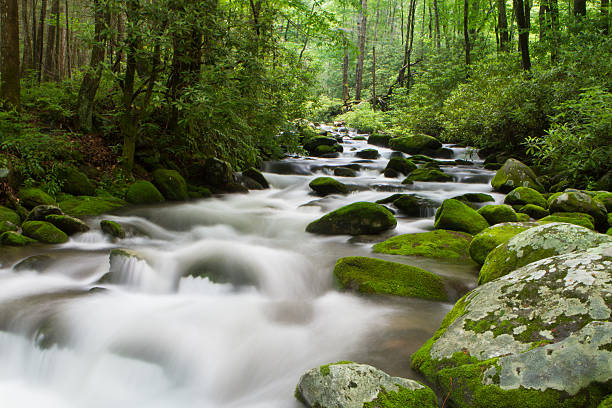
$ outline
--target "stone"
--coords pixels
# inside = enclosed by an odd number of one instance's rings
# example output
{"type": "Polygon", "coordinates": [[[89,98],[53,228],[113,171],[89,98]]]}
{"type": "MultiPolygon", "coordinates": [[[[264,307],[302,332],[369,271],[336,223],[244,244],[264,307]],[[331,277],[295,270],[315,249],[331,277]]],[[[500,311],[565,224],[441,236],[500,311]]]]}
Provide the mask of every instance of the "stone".
{"type": "Polygon", "coordinates": [[[9,208],[2,206],[0,206],[0,223],[3,222],[9,222],[14,225],[19,225],[21,224],[21,220],[20,216],[16,212],[9,208]]]}
{"type": "Polygon", "coordinates": [[[8,231],[0,234],[0,244],[8,246],[23,246],[35,243],[38,241],[32,239],[13,231],[8,231]]]}
{"type": "Polygon", "coordinates": [[[529,187],[541,193],[545,191],[543,187],[537,180],[537,177],[531,168],[516,159],[508,159],[504,164],[497,172],[491,182],[491,184],[494,190],[504,193],[508,193],[517,187],[529,187]]]}
{"type": "Polygon", "coordinates": [[[356,177],[358,173],[354,170],[350,168],[346,167],[338,167],[334,168],[334,175],[340,177],[356,177]]]}
{"type": "Polygon", "coordinates": [[[314,221],[307,226],[306,232],[331,235],[344,234],[354,235],[367,234],[377,234],[395,228],[398,223],[391,212],[383,206],[378,204],[366,202],[356,202],[340,208],[325,215],[319,219],[314,221]]]}
{"type": "Polygon", "coordinates": [[[558,212],[542,218],[538,221],[543,224],[546,223],[558,222],[567,223],[578,225],[593,230],[595,229],[594,223],[594,219],[591,215],[583,213],[576,213],[558,212]]]}
{"type": "Polygon", "coordinates": [[[89,231],[90,227],[80,219],[66,215],[51,214],[46,216],[44,220],[52,224],[59,229],[64,232],[68,235],[72,235],[77,233],[81,233],[89,231]]]}
{"type": "Polygon", "coordinates": [[[427,217],[433,215],[433,210],[437,207],[436,203],[424,198],[414,195],[405,194],[393,201],[393,205],[404,215],[412,217],[427,217]]]}
{"type": "Polygon", "coordinates": [[[531,219],[529,215],[524,213],[517,213],[517,221],[520,222],[529,222],[531,219]]]}
{"type": "Polygon", "coordinates": [[[424,134],[418,134],[414,135],[397,137],[390,139],[389,146],[391,149],[403,152],[409,154],[416,154],[424,152],[430,152],[441,148],[442,144],[435,138],[424,134]]]}
{"type": "Polygon", "coordinates": [[[477,203],[494,202],[495,200],[491,195],[483,193],[466,193],[464,194],[459,196],[453,197],[451,198],[465,202],[473,203],[477,203]]]}
{"type": "Polygon", "coordinates": [[[412,357],[412,366],[448,398],[448,406],[463,408],[475,407],[538,408],[579,407],[595,407],[609,392],[612,379],[612,328],[609,294],[612,290],[612,244],[608,243],[582,252],[575,252],[543,259],[532,263],[488,284],[478,287],[459,300],[445,318],[436,333],[412,357]]]}
{"type": "Polygon", "coordinates": [[[31,209],[39,205],[54,205],[56,204],[54,199],[43,191],[37,188],[27,188],[21,189],[18,193],[18,195],[20,202],[23,206],[31,209]]]}
{"type": "Polygon", "coordinates": [[[378,151],[379,150],[369,148],[362,150],[358,151],[355,153],[356,157],[363,159],[377,159],[380,155],[378,151]]]}
{"type": "Polygon", "coordinates": [[[565,192],[555,197],[550,201],[549,208],[550,212],[568,212],[585,213],[591,215],[594,219],[596,229],[601,230],[607,229],[607,211],[604,205],[598,200],[594,199],[589,195],[585,193],[576,191],[577,192],[565,192]]]}
{"type": "MultiPolygon", "coordinates": [[[[204,161],[202,178],[206,185],[222,189],[231,184],[234,183],[234,179],[232,166],[227,162],[214,157],[209,157],[204,161]]],[[[165,197],[164,190],[160,188],[161,191],[165,197]]],[[[172,201],[173,199],[166,197],[172,201]]]]}
{"type": "Polygon", "coordinates": [[[60,208],[54,205],[38,205],[31,210],[28,214],[26,221],[44,221],[48,215],[63,215],[64,213],[60,208]]]}
{"type": "Polygon", "coordinates": [[[338,143],[336,139],[329,137],[320,136],[311,139],[306,142],[303,146],[306,151],[312,156],[319,156],[323,154],[330,153],[338,152],[342,150],[342,147],[338,143]]]}
{"type": "Polygon", "coordinates": [[[153,171],[153,177],[155,185],[167,200],[176,201],[184,201],[189,199],[186,182],[182,176],[175,170],[161,169],[153,171]]]}
{"type": "Polygon", "coordinates": [[[108,213],[126,206],[127,202],[118,198],[110,196],[100,197],[81,196],[67,199],[59,202],[59,206],[62,211],[67,214],[76,217],[80,217],[88,215],[99,215],[103,213],[108,213]]]}
{"type": "Polygon", "coordinates": [[[440,229],[434,231],[419,233],[404,234],[392,237],[373,246],[373,252],[378,253],[408,256],[416,256],[429,258],[449,260],[459,262],[468,261],[470,257],[468,250],[473,237],[466,233],[440,229]]]}
{"type": "Polygon", "coordinates": [[[242,172],[242,175],[250,178],[254,180],[261,185],[264,189],[268,189],[270,187],[268,182],[262,173],[258,170],[252,167],[242,172]]]}
{"type": "Polygon", "coordinates": [[[523,206],[519,209],[519,212],[529,215],[531,218],[536,219],[540,219],[549,215],[549,211],[542,207],[532,204],[528,204],[523,206]]]}
{"type": "Polygon", "coordinates": [[[456,231],[462,231],[474,235],[478,233],[489,226],[485,218],[473,209],[460,201],[451,199],[446,199],[435,214],[434,225],[435,229],[444,229],[456,231]]]}
{"type": "Polygon", "coordinates": [[[408,184],[415,181],[434,182],[449,182],[453,181],[453,177],[441,171],[436,169],[426,168],[418,168],[410,173],[407,177],[403,182],[404,184],[408,184]]]}
{"type": "Polygon", "coordinates": [[[100,223],[101,230],[106,234],[114,238],[125,239],[126,235],[124,228],[118,223],[114,221],[108,220],[101,220],[100,223]]]}
{"type": "Polygon", "coordinates": [[[400,173],[406,176],[418,168],[411,160],[400,157],[392,157],[387,164],[384,172],[387,177],[387,171],[393,170],[397,173],[400,173]]]}
{"type": "Polygon", "coordinates": [[[296,388],[295,395],[297,399],[309,408],[438,408],[437,398],[432,390],[415,381],[398,377],[392,377],[380,370],[368,365],[343,361],[314,368],[302,375],[296,388]]]}
{"type": "Polygon", "coordinates": [[[87,176],[86,174],[73,167],[66,167],[60,171],[60,176],[63,182],[62,189],[66,193],[78,196],[82,195],[91,196],[95,194],[96,190],[95,186],[87,176]]]}
{"type": "Polygon", "coordinates": [[[484,263],[486,258],[491,251],[498,246],[505,243],[511,238],[520,233],[530,228],[538,226],[540,224],[533,222],[509,222],[507,223],[500,223],[487,228],[474,236],[469,246],[469,254],[474,261],[481,265],[484,263]]]}
{"type": "Polygon", "coordinates": [[[330,177],[319,177],[312,180],[309,184],[309,186],[317,195],[324,196],[332,194],[348,194],[349,190],[346,185],[330,177]]]}
{"type": "Polygon", "coordinates": [[[503,204],[501,205],[488,205],[484,206],[476,211],[485,218],[490,225],[509,222],[517,222],[517,217],[516,213],[512,207],[508,205],[503,204]]]}
{"type": "Polygon", "coordinates": [[[129,185],[126,195],[126,201],[132,204],[139,205],[148,205],[161,203],[165,201],[164,197],[161,193],[151,182],[144,180],[139,180],[129,185]]]}
{"type": "Polygon", "coordinates": [[[610,192],[600,192],[594,196],[594,199],[599,201],[603,204],[606,209],[608,213],[612,213],[612,193],[610,192]]]}
{"type": "Polygon", "coordinates": [[[517,205],[522,205],[533,204],[543,208],[547,208],[547,202],[543,195],[537,191],[531,188],[527,187],[518,187],[508,193],[504,199],[504,203],[512,206],[517,205]]]}
{"type": "Polygon", "coordinates": [[[66,233],[65,233],[50,223],[45,221],[27,221],[22,224],[23,235],[41,242],[51,244],[59,244],[67,242],[69,239],[66,233]]]}
{"type": "Polygon", "coordinates": [[[389,147],[390,140],[392,139],[392,136],[388,134],[377,133],[371,134],[368,139],[368,144],[374,145],[382,147],[389,147]]]}
{"type": "Polygon", "coordinates": [[[583,251],[607,242],[612,242],[609,236],[597,233],[586,228],[571,224],[563,223],[550,223],[529,229],[514,236],[504,244],[497,247],[490,252],[485,261],[479,275],[479,284],[484,284],[507,274],[532,262],[553,256],[576,251],[583,251]]]}

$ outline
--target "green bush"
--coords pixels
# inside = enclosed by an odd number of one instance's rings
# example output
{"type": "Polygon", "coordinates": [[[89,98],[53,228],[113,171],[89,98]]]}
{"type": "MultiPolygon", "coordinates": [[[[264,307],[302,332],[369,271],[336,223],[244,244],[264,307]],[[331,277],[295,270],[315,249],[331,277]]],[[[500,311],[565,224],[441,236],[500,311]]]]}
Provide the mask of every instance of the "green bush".
{"type": "Polygon", "coordinates": [[[385,129],[389,126],[386,122],[386,115],[381,111],[375,111],[368,102],[361,102],[353,108],[353,110],[345,113],[337,117],[337,119],[345,121],[348,127],[355,128],[362,132],[369,133],[371,134],[385,129]]]}
{"type": "Polygon", "coordinates": [[[328,123],[332,121],[334,117],[342,113],[343,103],[341,99],[330,98],[326,96],[322,95],[315,101],[309,101],[306,105],[306,115],[308,119],[314,122],[328,123]]]}

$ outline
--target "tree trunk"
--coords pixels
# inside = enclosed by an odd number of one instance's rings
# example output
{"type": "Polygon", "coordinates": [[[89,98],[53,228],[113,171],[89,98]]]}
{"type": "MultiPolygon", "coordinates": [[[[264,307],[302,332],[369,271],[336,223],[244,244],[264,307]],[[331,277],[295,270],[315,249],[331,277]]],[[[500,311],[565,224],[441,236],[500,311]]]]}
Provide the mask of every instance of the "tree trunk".
{"type": "Polygon", "coordinates": [[[468,26],[469,8],[469,0],[464,0],[464,11],[463,26],[465,45],[465,63],[469,66],[471,62],[470,55],[470,42],[468,26]]]}
{"type": "Polygon", "coordinates": [[[46,18],[47,0],[41,0],[41,9],[39,27],[37,37],[37,63],[38,79],[38,83],[40,83],[42,79],[43,61],[44,27],[44,23],[46,18]]]}
{"type": "Polygon", "coordinates": [[[343,91],[343,101],[346,103],[349,99],[348,73],[349,63],[349,52],[348,47],[345,43],[344,49],[343,68],[343,77],[342,81],[343,91]]]}
{"type": "Polygon", "coordinates": [[[59,0],[53,0],[51,8],[51,19],[55,20],[53,24],[49,24],[48,27],[46,50],[43,78],[48,81],[57,80],[57,69],[55,57],[56,39],[57,27],[55,24],[59,15],[59,0]]]}
{"type": "Polygon", "coordinates": [[[374,32],[374,37],[372,49],[372,104],[375,109],[376,105],[376,48],[378,36],[379,12],[380,0],[377,0],[377,6],[376,20],[374,32]]]}
{"type": "Polygon", "coordinates": [[[433,0],[434,15],[435,21],[435,40],[436,46],[439,51],[440,48],[440,36],[439,15],[438,4],[437,0],[433,0]]]}
{"type": "Polygon", "coordinates": [[[574,0],[573,5],[574,3],[573,12],[574,16],[577,17],[582,17],[586,16],[586,0],[574,0]]]}
{"type": "Polygon", "coordinates": [[[359,15],[359,35],[358,33],[359,52],[356,70],[356,87],[355,100],[361,100],[361,96],[363,73],[363,68],[365,53],[366,32],[367,18],[367,0],[361,0],[361,7],[359,15]]]}
{"type": "Polygon", "coordinates": [[[30,30],[29,26],[28,9],[28,0],[22,0],[22,13],[23,33],[23,54],[21,70],[22,74],[28,69],[32,68],[33,57],[32,42],[30,30]]]}
{"type": "Polygon", "coordinates": [[[523,0],[514,0],[514,6],[519,34],[518,35],[519,48],[521,53],[521,64],[524,71],[529,71],[531,67],[528,44],[529,44],[529,31],[524,12],[525,11],[524,7],[523,0]]]}
{"type": "Polygon", "coordinates": [[[601,9],[602,31],[604,35],[608,35],[609,33],[609,12],[610,4],[609,0],[601,0],[601,9]]]}
{"type": "Polygon", "coordinates": [[[497,0],[498,12],[498,25],[499,35],[500,51],[504,52],[508,51],[509,38],[507,17],[506,10],[506,0],[497,0]]]}
{"type": "Polygon", "coordinates": [[[69,15],[68,0],[65,0],[65,56],[64,54],[65,61],[66,71],[68,78],[72,78],[71,63],[72,63],[70,45],[71,45],[70,38],[69,19],[69,15]]]}
{"type": "Polygon", "coordinates": [[[1,45],[0,82],[0,96],[4,101],[8,109],[20,109],[20,66],[19,23],[18,0],[2,0],[0,8],[2,24],[1,31],[1,45]]]}

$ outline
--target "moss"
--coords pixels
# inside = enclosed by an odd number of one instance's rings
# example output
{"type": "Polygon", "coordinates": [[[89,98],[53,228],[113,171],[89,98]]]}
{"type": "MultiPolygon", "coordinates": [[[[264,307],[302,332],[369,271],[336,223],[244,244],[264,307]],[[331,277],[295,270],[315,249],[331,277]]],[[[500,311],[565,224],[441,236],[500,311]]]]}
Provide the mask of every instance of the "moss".
{"type": "Polygon", "coordinates": [[[374,133],[368,137],[368,144],[385,147],[389,147],[389,144],[392,137],[391,135],[379,133],[374,133]]]}
{"type": "Polygon", "coordinates": [[[363,408],[438,408],[438,403],[437,398],[432,390],[426,387],[414,390],[412,390],[399,386],[397,391],[388,391],[383,388],[379,393],[376,399],[372,401],[364,403],[363,408]]]}
{"type": "Polygon", "coordinates": [[[529,215],[532,218],[536,219],[540,219],[549,215],[549,211],[544,208],[543,207],[532,204],[528,204],[523,206],[519,209],[519,212],[529,215]]]}
{"type": "Polygon", "coordinates": [[[470,207],[460,201],[451,199],[447,199],[437,211],[435,215],[434,227],[437,229],[444,229],[467,232],[473,235],[478,233],[489,226],[485,218],[470,207]]]}
{"type": "Polygon", "coordinates": [[[80,196],[59,202],[59,207],[66,213],[75,217],[80,217],[88,215],[98,215],[116,210],[127,205],[126,201],[113,197],[101,197],[80,196]]]}
{"type": "Polygon", "coordinates": [[[429,150],[435,150],[441,148],[442,144],[436,139],[430,136],[422,134],[418,134],[414,135],[397,137],[390,139],[389,144],[391,149],[410,154],[414,154],[429,150]]]}
{"type": "Polygon", "coordinates": [[[508,159],[504,164],[497,172],[491,182],[492,187],[495,191],[499,191],[503,193],[507,193],[520,186],[533,188],[535,190],[539,192],[544,192],[544,188],[537,180],[537,178],[533,170],[518,160],[512,159],[508,159]]]}
{"type": "Polygon", "coordinates": [[[399,235],[377,244],[373,247],[374,252],[397,255],[414,256],[421,256],[431,258],[444,259],[458,261],[464,261],[470,259],[468,249],[473,236],[466,233],[446,230],[436,230],[429,232],[399,235]]]}
{"type": "Polygon", "coordinates": [[[355,153],[356,157],[363,159],[377,159],[380,155],[378,151],[378,150],[370,148],[362,150],[361,150],[355,153]]]}
{"type": "Polygon", "coordinates": [[[517,213],[517,221],[520,222],[527,222],[531,219],[529,215],[524,213],[517,213]]]}
{"type": "Polygon", "coordinates": [[[376,234],[396,227],[397,222],[392,213],[384,207],[377,204],[366,202],[356,202],[340,208],[325,215],[319,219],[314,221],[307,226],[306,231],[312,233],[327,234],[331,235],[338,234],[347,234],[351,235],[368,234],[376,234]]]}
{"type": "Polygon", "coordinates": [[[403,214],[412,217],[425,217],[429,216],[431,211],[436,207],[436,204],[433,202],[424,198],[414,195],[403,194],[399,197],[393,201],[393,205],[403,214]]]}
{"type": "Polygon", "coordinates": [[[344,184],[330,177],[319,177],[314,179],[309,183],[309,187],[319,195],[323,196],[331,194],[347,194],[349,191],[348,187],[344,184]]]}
{"type": "Polygon", "coordinates": [[[334,270],[334,274],[341,288],[355,290],[361,293],[374,294],[386,294],[435,300],[447,300],[447,295],[441,278],[434,274],[425,270],[407,265],[373,258],[361,257],[347,257],[339,259],[334,270]]]}
{"type": "Polygon", "coordinates": [[[612,394],[610,395],[609,395],[596,407],[599,408],[612,408],[612,394]]]}
{"type": "Polygon", "coordinates": [[[28,237],[44,243],[55,244],[64,243],[68,241],[68,236],[62,231],[49,222],[41,221],[27,221],[22,224],[23,234],[28,237]]]}
{"type": "Polygon", "coordinates": [[[38,241],[32,239],[13,231],[8,231],[0,234],[0,244],[10,246],[23,246],[35,243],[38,241]]]}
{"type": "Polygon", "coordinates": [[[385,171],[391,169],[389,170],[394,170],[405,175],[407,175],[411,172],[417,169],[417,167],[411,160],[400,157],[392,157],[387,164],[385,171]]]}
{"type": "Polygon", "coordinates": [[[426,168],[420,168],[411,172],[408,176],[402,183],[407,184],[415,181],[434,182],[448,182],[453,181],[453,177],[441,171],[436,169],[426,168]]]}
{"type": "Polygon", "coordinates": [[[69,166],[61,171],[61,177],[63,182],[63,186],[62,188],[64,192],[74,195],[82,195],[89,196],[95,194],[95,186],[86,175],[77,169],[69,166]]]}
{"type": "Polygon", "coordinates": [[[595,229],[593,217],[588,214],[580,213],[558,212],[542,218],[538,221],[541,223],[548,223],[559,222],[568,223],[581,226],[593,230],[595,229]]]}
{"type": "Polygon", "coordinates": [[[35,188],[26,188],[18,191],[18,196],[22,205],[28,208],[32,208],[41,205],[54,205],[56,204],[54,199],[43,191],[39,189],[35,188]]]}
{"type": "Polygon", "coordinates": [[[89,230],[89,226],[79,219],[70,216],[64,215],[50,214],[45,217],[45,221],[49,222],[64,232],[69,235],[85,232],[89,230]]]}
{"type": "Polygon", "coordinates": [[[608,213],[612,213],[612,192],[603,192],[596,194],[594,197],[595,199],[602,203],[608,212],[608,213]]]}
{"type": "Polygon", "coordinates": [[[183,201],[189,199],[186,182],[182,176],[175,170],[163,169],[158,169],[153,172],[153,177],[155,185],[166,199],[174,201],[183,201]]]}
{"type": "Polygon", "coordinates": [[[491,195],[483,193],[465,193],[465,194],[458,196],[452,198],[458,200],[465,202],[475,203],[494,202],[495,200],[491,195]]]}
{"type": "Polygon", "coordinates": [[[319,368],[320,372],[323,376],[326,376],[330,374],[330,366],[336,365],[340,365],[353,364],[353,362],[351,361],[339,361],[337,362],[328,364],[320,366],[319,368]]]}
{"type": "Polygon", "coordinates": [[[518,187],[508,193],[504,200],[504,204],[515,205],[521,205],[533,204],[543,208],[547,208],[547,202],[543,195],[539,192],[531,188],[527,187],[518,187]]]}
{"type": "Polygon", "coordinates": [[[12,224],[16,225],[20,225],[21,223],[21,219],[19,215],[14,211],[6,207],[2,206],[0,206],[0,222],[9,222],[12,224]]]}
{"type": "Polygon", "coordinates": [[[123,239],[126,235],[124,230],[122,226],[118,223],[113,221],[107,220],[103,220],[99,223],[101,228],[104,233],[113,237],[123,239]]]}
{"type": "Polygon", "coordinates": [[[601,229],[607,225],[607,212],[605,206],[598,200],[593,199],[591,196],[585,193],[577,191],[568,191],[550,201],[550,212],[568,212],[585,213],[591,215],[594,219],[594,224],[596,228],[601,229]]]}
{"type": "Polygon", "coordinates": [[[145,204],[154,204],[164,202],[165,200],[163,196],[157,188],[151,183],[142,179],[131,184],[128,189],[126,195],[126,200],[131,203],[136,205],[145,204]]]}
{"type": "Polygon", "coordinates": [[[491,225],[508,222],[517,222],[517,217],[516,213],[513,208],[508,205],[487,205],[477,210],[477,212],[485,218],[487,222],[491,225]]]}
{"type": "Polygon", "coordinates": [[[514,236],[524,231],[537,225],[534,223],[503,223],[487,228],[475,236],[472,240],[469,247],[469,253],[472,259],[481,265],[484,263],[487,256],[494,248],[506,242],[514,236]]]}
{"type": "Polygon", "coordinates": [[[242,175],[248,177],[252,179],[258,183],[265,189],[269,188],[269,184],[268,182],[262,173],[258,170],[252,167],[242,172],[242,175]]]}

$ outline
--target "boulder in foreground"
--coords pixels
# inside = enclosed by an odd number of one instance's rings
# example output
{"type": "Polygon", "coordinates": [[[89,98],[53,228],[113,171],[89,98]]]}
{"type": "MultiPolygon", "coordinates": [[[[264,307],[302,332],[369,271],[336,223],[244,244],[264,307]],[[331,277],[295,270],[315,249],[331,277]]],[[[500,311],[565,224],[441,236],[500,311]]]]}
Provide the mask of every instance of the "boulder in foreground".
{"type": "Polygon", "coordinates": [[[314,221],[307,226],[306,231],[312,233],[332,235],[347,234],[351,235],[370,234],[377,234],[396,227],[397,222],[392,213],[382,205],[366,202],[357,202],[340,208],[327,214],[319,219],[314,221]]]}

